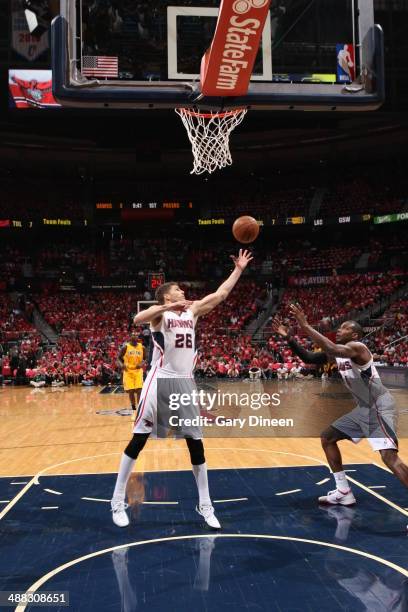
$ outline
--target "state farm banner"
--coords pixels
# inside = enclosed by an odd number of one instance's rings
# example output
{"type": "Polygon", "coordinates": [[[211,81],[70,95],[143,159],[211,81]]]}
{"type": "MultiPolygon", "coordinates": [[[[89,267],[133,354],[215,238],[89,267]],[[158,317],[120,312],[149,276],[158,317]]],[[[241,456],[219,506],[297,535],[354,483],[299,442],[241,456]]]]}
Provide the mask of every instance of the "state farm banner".
{"type": "Polygon", "coordinates": [[[48,109],[61,108],[61,105],[56,102],[52,92],[52,70],[41,70],[9,69],[9,83],[10,105],[12,108],[25,109],[29,108],[48,109]]]}
{"type": "Polygon", "coordinates": [[[201,67],[201,90],[203,95],[212,97],[235,96],[244,96],[247,92],[256,57],[259,47],[264,26],[268,15],[270,0],[223,0],[220,7],[215,34],[211,45],[202,58],[201,67]]]}

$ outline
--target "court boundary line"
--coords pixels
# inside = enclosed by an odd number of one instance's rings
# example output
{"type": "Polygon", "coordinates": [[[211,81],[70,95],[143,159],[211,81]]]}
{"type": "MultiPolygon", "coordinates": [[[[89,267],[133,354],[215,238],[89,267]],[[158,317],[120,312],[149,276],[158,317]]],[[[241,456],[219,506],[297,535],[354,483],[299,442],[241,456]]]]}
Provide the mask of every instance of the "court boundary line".
{"type": "MultiPolygon", "coordinates": [[[[227,470],[264,469],[279,469],[292,468],[315,467],[319,467],[319,464],[299,464],[295,465],[280,465],[264,466],[216,467],[214,468],[208,467],[208,471],[227,470]]],[[[113,471],[92,472],[48,474],[49,477],[66,476],[75,476],[98,475],[107,475],[118,474],[117,470],[113,471]]],[[[146,473],[183,472],[191,472],[191,468],[179,469],[170,469],[143,470],[136,470],[136,472],[146,473]]],[[[343,465],[372,465],[370,462],[366,463],[353,463],[343,465]]],[[[5,478],[15,478],[15,475],[11,476],[7,475],[4,476],[0,475],[0,479],[5,478]]],[[[23,477],[31,478],[36,475],[28,474],[23,477]]],[[[275,452],[274,450],[269,452],[275,452]]],[[[325,464],[324,467],[328,467],[325,464]]]]}
{"type": "Polygon", "coordinates": [[[373,465],[389,473],[393,474],[391,470],[387,467],[376,462],[372,462],[373,465]]]}
{"type": "MultiPolygon", "coordinates": [[[[347,479],[354,483],[357,486],[376,497],[380,500],[401,513],[406,516],[408,516],[408,509],[406,509],[393,502],[384,496],[377,493],[373,490],[356,480],[351,477],[347,476],[347,479]]],[[[384,466],[375,462],[371,462],[371,464],[364,464],[367,465],[372,465],[385,471],[393,475],[392,471],[384,465],[384,466]]],[[[396,477],[394,478],[398,481],[396,477]]]]}
{"type": "Polygon", "coordinates": [[[88,459],[100,458],[101,457],[115,455],[121,453],[105,453],[105,454],[87,457],[83,457],[69,460],[52,465],[45,468],[36,473],[31,479],[18,493],[4,509],[0,513],[0,520],[2,520],[8,513],[33,485],[39,485],[39,478],[48,470],[65,464],[88,459]]]}
{"type": "Polygon", "coordinates": [[[374,490],[370,489],[370,488],[352,477],[347,476],[347,480],[348,480],[363,490],[369,493],[394,509],[398,511],[402,514],[408,517],[408,512],[403,508],[382,495],[381,495],[374,490]]]}
{"type": "MultiPolygon", "coordinates": [[[[58,463],[47,467],[37,473],[0,513],[0,520],[2,520],[13,507],[34,484],[39,485],[39,478],[47,471],[55,467],[79,461],[121,454],[120,452],[114,452],[112,453],[105,453],[101,455],[81,457],[58,463]]],[[[327,467],[331,473],[329,465],[325,462],[319,459],[309,455],[304,455],[297,453],[293,453],[286,451],[276,451],[268,449],[259,449],[228,447],[214,447],[207,450],[226,450],[250,452],[264,452],[282,455],[287,455],[296,457],[300,457],[311,460],[320,465],[327,467]]],[[[349,477],[348,478],[350,481],[379,499],[405,516],[408,516],[408,512],[393,502],[366,487],[361,483],[349,477]]],[[[159,449],[165,451],[169,450],[178,451],[184,450],[184,448],[175,449],[159,449]]],[[[362,465],[374,465],[374,462],[367,464],[363,463],[362,465]]],[[[308,467],[306,466],[286,466],[289,467],[308,467]]],[[[236,467],[230,469],[246,469],[236,467]]],[[[282,468],[285,466],[274,466],[282,468]]],[[[152,452],[158,449],[151,449],[152,452]]],[[[213,468],[216,469],[225,469],[223,468],[213,468]]],[[[358,465],[353,463],[349,465],[358,465]]]]}
{"type": "MultiPolygon", "coordinates": [[[[208,467],[208,471],[244,469],[278,469],[304,467],[316,467],[315,464],[301,464],[296,465],[289,465],[285,466],[281,465],[265,466],[256,466],[234,467],[218,467],[214,468],[208,467]]],[[[55,476],[72,476],[95,475],[106,475],[117,474],[117,471],[102,471],[100,472],[64,473],[52,474],[49,475],[50,477],[55,476]]],[[[184,469],[167,469],[143,470],[144,473],[179,472],[191,472],[189,468],[184,469]]],[[[355,462],[344,464],[345,466],[350,465],[376,465],[370,462],[355,462]]],[[[15,478],[15,475],[0,475],[0,479],[5,478],[15,478]]],[[[20,476],[22,477],[33,478],[33,473],[20,476]]]]}
{"type": "MultiPolygon", "coordinates": [[[[8,513],[25,494],[34,484],[39,486],[39,479],[44,473],[53,468],[70,463],[89,459],[93,459],[107,456],[120,455],[120,452],[115,452],[111,453],[105,453],[101,455],[88,456],[72,459],[49,466],[38,472],[31,479],[19,492],[11,501],[0,513],[0,522],[8,513]]],[[[253,452],[257,450],[263,452],[271,452],[277,454],[290,455],[310,459],[321,465],[325,465],[329,469],[328,464],[318,459],[311,456],[294,453],[280,451],[276,451],[264,449],[242,449],[234,447],[230,448],[219,448],[215,447],[211,450],[233,450],[253,452]]],[[[180,451],[185,449],[180,447],[176,449],[172,449],[170,450],[180,451]]],[[[159,449],[163,451],[170,449],[159,449]]],[[[154,453],[154,448],[150,450],[154,453]]]]}
{"type": "MultiPolygon", "coordinates": [[[[216,534],[212,537],[219,539],[223,538],[227,539],[238,538],[255,538],[267,540],[281,540],[293,542],[303,543],[332,548],[367,558],[380,564],[390,568],[408,578],[408,570],[390,561],[367,552],[333,543],[329,542],[289,536],[279,536],[267,534],[216,534]]],[[[211,537],[207,534],[194,534],[161,538],[132,542],[93,552],[60,565],[41,577],[26,590],[26,592],[34,593],[44,584],[56,575],[71,567],[89,559],[101,556],[114,551],[143,545],[192,539],[198,539],[211,537]]],[[[15,612],[24,612],[28,604],[20,604],[15,608],[15,612]]]]}

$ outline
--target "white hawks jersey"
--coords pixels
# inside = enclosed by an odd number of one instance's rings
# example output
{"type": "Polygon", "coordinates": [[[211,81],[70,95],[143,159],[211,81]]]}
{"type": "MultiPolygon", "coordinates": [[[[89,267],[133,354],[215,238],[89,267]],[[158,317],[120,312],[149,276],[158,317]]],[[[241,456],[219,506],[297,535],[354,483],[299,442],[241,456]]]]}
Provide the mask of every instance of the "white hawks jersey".
{"type": "Polygon", "coordinates": [[[365,364],[361,366],[357,364],[348,358],[341,358],[335,357],[339,372],[345,385],[355,399],[357,404],[361,406],[373,407],[383,397],[389,401],[391,395],[383,384],[376,368],[373,364],[373,358],[370,352],[370,360],[365,364]]]}
{"type": "Polygon", "coordinates": [[[151,364],[152,369],[157,365],[162,375],[175,376],[191,376],[196,363],[195,332],[195,327],[196,319],[190,309],[179,314],[171,311],[167,311],[163,313],[161,321],[160,328],[150,328],[154,345],[151,364]]]}

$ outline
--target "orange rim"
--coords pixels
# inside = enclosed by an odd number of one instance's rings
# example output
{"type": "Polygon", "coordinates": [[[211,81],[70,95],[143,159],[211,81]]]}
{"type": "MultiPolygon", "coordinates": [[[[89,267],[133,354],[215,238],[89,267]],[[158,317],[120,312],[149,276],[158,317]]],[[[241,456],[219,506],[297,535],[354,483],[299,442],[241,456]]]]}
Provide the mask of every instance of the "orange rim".
{"type": "Polygon", "coordinates": [[[191,110],[188,108],[181,108],[175,109],[182,112],[188,115],[196,117],[200,117],[208,119],[213,117],[217,117],[222,118],[228,116],[233,116],[247,109],[241,107],[236,109],[219,113],[220,112],[207,113],[203,113],[191,110]]]}

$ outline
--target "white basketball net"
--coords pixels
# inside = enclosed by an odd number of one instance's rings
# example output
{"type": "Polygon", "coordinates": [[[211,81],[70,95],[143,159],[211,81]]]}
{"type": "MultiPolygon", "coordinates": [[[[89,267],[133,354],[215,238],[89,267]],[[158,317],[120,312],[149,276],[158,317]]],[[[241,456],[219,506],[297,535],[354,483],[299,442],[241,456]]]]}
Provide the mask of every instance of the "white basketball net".
{"type": "Polygon", "coordinates": [[[199,113],[186,108],[176,108],[175,111],[180,116],[187,131],[189,139],[192,145],[192,149],[194,160],[193,169],[190,174],[200,174],[206,172],[211,173],[232,164],[232,159],[229,147],[229,137],[234,128],[241,123],[247,113],[247,109],[241,108],[221,113],[199,113]]]}

